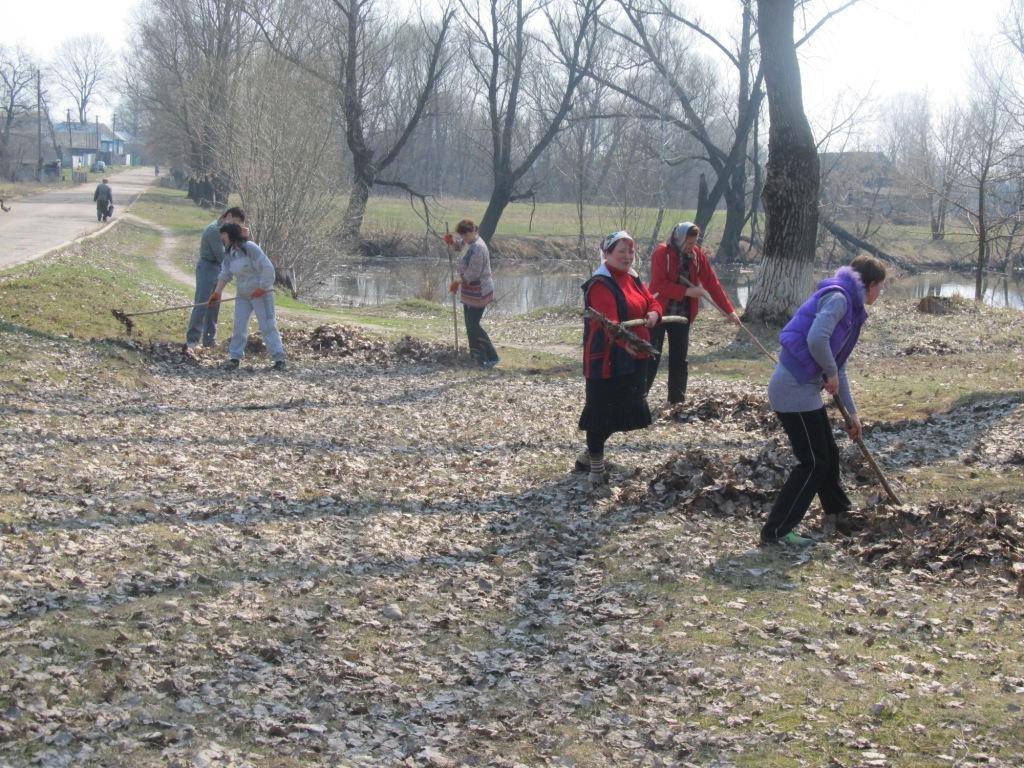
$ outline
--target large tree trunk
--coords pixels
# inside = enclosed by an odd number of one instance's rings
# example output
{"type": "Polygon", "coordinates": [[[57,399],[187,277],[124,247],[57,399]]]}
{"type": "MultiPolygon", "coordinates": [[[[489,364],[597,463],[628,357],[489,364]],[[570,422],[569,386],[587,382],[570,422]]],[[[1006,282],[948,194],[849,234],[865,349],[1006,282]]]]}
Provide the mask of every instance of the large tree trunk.
{"type": "Polygon", "coordinates": [[[702,232],[706,230],[707,225],[712,218],[717,201],[711,201],[705,173],[700,173],[699,180],[697,202],[697,206],[695,214],[695,222],[702,232]]]}
{"type": "Polygon", "coordinates": [[[343,216],[341,237],[351,245],[357,244],[360,238],[361,229],[370,192],[373,185],[372,179],[368,180],[365,174],[353,173],[352,186],[347,206],[343,216]]]}
{"type": "Polygon", "coordinates": [[[794,0],[758,0],[759,37],[769,109],[769,152],[763,194],[766,222],[765,253],[746,308],[745,318],[778,324],[785,322],[811,289],[818,219],[819,161],[816,146],[803,108],[800,72],[793,35],[794,0]]]}
{"type": "MultiPolygon", "coordinates": [[[[739,256],[740,239],[746,219],[746,210],[745,197],[741,185],[739,197],[735,195],[735,184],[731,194],[727,195],[727,206],[726,219],[721,239],[716,255],[718,261],[723,264],[729,264],[737,260],[739,256]]],[[[740,174],[744,180],[740,184],[745,186],[745,174],[738,169],[736,173],[740,174]]]]}
{"type": "Polygon", "coordinates": [[[514,183],[511,178],[505,177],[496,180],[483,217],[479,225],[479,235],[489,244],[495,232],[501,217],[508,204],[512,202],[514,183]]]}

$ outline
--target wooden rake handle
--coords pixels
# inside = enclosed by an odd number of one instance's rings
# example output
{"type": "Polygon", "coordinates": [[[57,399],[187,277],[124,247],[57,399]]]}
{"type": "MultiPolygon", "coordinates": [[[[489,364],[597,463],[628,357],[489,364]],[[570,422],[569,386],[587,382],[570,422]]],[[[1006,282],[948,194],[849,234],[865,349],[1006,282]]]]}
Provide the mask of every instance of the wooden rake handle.
{"type": "MultiPolygon", "coordinates": [[[[686,324],[689,322],[688,318],[681,316],[668,315],[661,318],[659,322],[663,324],[686,324]]],[[[627,320],[619,324],[627,328],[645,325],[647,321],[643,318],[639,318],[637,319],[627,320]]]]}
{"type": "MultiPolygon", "coordinates": [[[[891,487],[885,475],[875,460],[861,437],[859,436],[853,440],[860,449],[863,456],[875,474],[891,502],[897,505],[903,504],[891,487]]],[[[852,419],[849,413],[837,395],[833,395],[833,403],[840,413],[848,430],[852,424],[852,419]]]]}
{"type": "MultiPolygon", "coordinates": [[[[199,302],[201,303],[177,305],[155,310],[127,313],[121,313],[125,317],[135,317],[156,314],[176,310],[193,308],[203,306],[208,306],[208,302],[199,302]]],[[[237,297],[226,298],[219,300],[219,303],[224,303],[234,301],[237,297]]]]}

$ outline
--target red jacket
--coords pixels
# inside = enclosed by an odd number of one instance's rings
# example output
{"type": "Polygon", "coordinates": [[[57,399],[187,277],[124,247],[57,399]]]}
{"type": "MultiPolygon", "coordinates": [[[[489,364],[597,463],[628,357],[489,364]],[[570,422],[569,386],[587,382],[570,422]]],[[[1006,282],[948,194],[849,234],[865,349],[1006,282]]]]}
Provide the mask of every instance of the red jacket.
{"type": "MultiPolygon", "coordinates": [[[[660,317],[663,313],[662,307],[640,279],[627,272],[614,271],[605,263],[584,286],[586,307],[596,309],[613,322],[618,323],[631,319],[645,318],[648,312],[655,311],[660,317]]],[[[625,351],[620,341],[610,346],[600,321],[587,319],[584,323],[584,373],[587,378],[607,378],[632,373],[635,369],[635,359],[625,351]]],[[[630,329],[637,337],[650,342],[650,330],[645,326],[638,326],[630,329]]]]}
{"type": "MultiPolygon", "coordinates": [[[[669,302],[682,303],[687,286],[679,281],[680,253],[677,248],[666,243],[660,243],[651,255],[651,272],[650,289],[667,311],[669,302]]],[[[707,290],[716,304],[728,314],[734,312],[734,307],[721,285],[706,253],[695,244],[690,262],[689,273],[686,277],[690,282],[707,290]]],[[[696,318],[700,303],[698,297],[690,297],[690,322],[696,318]]]]}

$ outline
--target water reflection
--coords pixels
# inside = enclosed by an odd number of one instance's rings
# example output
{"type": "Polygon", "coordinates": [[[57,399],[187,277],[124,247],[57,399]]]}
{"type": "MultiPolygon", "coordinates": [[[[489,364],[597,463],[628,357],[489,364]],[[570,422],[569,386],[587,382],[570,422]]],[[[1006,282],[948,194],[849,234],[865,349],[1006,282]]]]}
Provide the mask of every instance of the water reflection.
{"type": "MultiPolygon", "coordinates": [[[[317,297],[324,302],[347,306],[372,306],[410,298],[440,301],[446,297],[449,275],[447,262],[395,259],[366,261],[351,265],[324,285],[317,297]]],[[[560,262],[534,262],[510,264],[499,262],[493,266],[498,301],[492,310],[505,314],[520,314],[542,307],[579,304],[581,299],[580,287],[590,273],[591,265],[560,262]]],[[[923,274],[891,279],[886,284],[887,298],[918,299],[930,295],[947,297],[957,295],[973,300],[974,280],[963,273],[943,272],[923,274]]],[[[1024,309],[1024,286],[1019,279],[1007,279],[998,275],[989,275],[983,285],[985,303],[992,306],[1024,309]]],[[[753,270],[721,270],[719,276],[726,290],[740,308],[745,306],[754,276],[753,270]]]]}

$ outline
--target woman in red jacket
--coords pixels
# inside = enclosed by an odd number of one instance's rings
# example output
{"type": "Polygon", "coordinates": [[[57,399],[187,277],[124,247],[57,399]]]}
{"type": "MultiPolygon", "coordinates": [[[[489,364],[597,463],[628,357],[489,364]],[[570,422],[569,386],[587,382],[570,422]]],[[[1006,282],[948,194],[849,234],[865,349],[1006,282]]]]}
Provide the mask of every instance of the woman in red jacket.
{"type": "MultiPolygon", "coordinates": [[[[584,322],[584,374],[586,378],[586,403],[579,420],[579,428],[586,431],[587,451],[577,458],[577,470],[589,471],[591,486],[602,484],[604,477],[604,445],[610,434],[647,427],[652,421],[646,399],[646,377],[648,358],[645,352],[636,356],[619,341],[609,337],[599,320],[587,318],[584,322]]],[[[635,241],[628,232],[620,231],[606,237],[601,244],[604,262],[583,286],[585,307],[597,310],[615,324],[631,319],[644,319],[646,324],[630,329],[641,339],[650,340],[650,331],[660,320],[663,308],[631,268],[635,257],[635,241]]]]}
{"type": "Polygon", "coordinates": [[[690,322],[685,324],[659,325],[651,332],[651,343],[660,353],[651,359],[648,365],[646,386],[649,391],[656,377],[666,334],[669,342],[668,378],[668,402],[672,404],[684,402],[688,375],[688,348],[690,327],[698,312],[700,297],[706,293],[709,299],[725,312],[734,324],[739,325],[740,321],[731,302],[725,293],[704,250],[696,244],[701,230],[691,222],[682,222],[674,228],[668,242],[659,244],[651,256],[651,274],[650,289],[665,308],[665,314],[686,316],[690,322]],[[686,278],[693,286],[686,285],[680,277],[686,278]]]}

